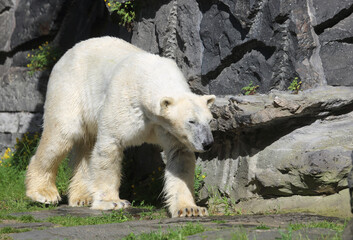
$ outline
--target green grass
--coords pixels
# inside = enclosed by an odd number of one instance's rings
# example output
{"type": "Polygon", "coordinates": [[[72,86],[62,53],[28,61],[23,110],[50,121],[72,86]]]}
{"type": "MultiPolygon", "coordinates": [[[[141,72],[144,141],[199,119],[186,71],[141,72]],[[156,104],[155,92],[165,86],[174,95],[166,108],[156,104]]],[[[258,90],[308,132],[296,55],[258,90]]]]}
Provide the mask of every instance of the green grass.
{"type": "Polygon", "coordinates": [[[339,232],[343,232],[344,229],[346,225],[346,223],[344,224],[335,223],[333,222],[322,221],[318,222],[302,223],[300,223],[290,224],[289,226],[295,231],[305,228],[321,228],[330,229],[339,232]]]}
{"type": "Polygon", "coordinates": [[[104,212],[101,216],[79,217],[73,216],[67,215],[69,216],[58,216],[50,217],[46,220],[49,222],[63,226],[69,226],[90,225],[104,224],[113,223],[119,223],[134,219],[131,215],[127,214],[122,211],[114,211],[114,212],[106,214],[104,212]]]}
{"type": "Polygon", "coordinates": [[[148,233],[144,233],[142,234],[136,235],[133,233],[131,233],[127,236],[122,239],[125,240],[163,240],[186,239],[186,236],[188,236],[203,232],[205,231],[205,227],[199,223],[195,224],[189,223],[188,224],[182,227],[174,229],[168,228],[167,232],[162,232],[161,230],[148,233]]]}
{"type": "Polygon", "coordinates": [[[0,229],[0,234],[18,233],[22,232],[26,232],[32,230],[28,228],[15,229],[17,228],[9,227],[4,227],[0,229]]]}

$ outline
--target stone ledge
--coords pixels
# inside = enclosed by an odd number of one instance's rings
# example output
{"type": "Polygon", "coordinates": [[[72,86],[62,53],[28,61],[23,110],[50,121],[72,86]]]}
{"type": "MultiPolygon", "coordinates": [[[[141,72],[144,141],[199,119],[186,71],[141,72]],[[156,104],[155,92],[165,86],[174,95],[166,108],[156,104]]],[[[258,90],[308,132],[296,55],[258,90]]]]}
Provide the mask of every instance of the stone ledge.
{"type": "Polygon", "coordinates": [[[268,95],[260,94],[249,96],[226,96],[218,98],[212,108],[213,115],[215,119],[212,123],[212,129],[218,131],[224,132],[229,131],[236,131],[240,129],[276,124],[279,121],[286,121],[300,117],[320,119],[331,114],[335,114],[339,111],[353,111],[353,87],[334,87],[327,86],[301,91],[297,94],[292,94],[288,92],[275,91],[271,91],[268,95]]]}

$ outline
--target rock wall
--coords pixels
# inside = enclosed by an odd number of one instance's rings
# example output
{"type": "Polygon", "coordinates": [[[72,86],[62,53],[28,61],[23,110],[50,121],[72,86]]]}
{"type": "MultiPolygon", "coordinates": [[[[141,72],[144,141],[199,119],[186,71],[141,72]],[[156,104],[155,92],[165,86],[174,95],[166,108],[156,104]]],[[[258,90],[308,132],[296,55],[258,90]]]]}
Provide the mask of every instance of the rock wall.
{"type": "MultiPolygon", "coordinates": [[[[207,198],[211,188],[238,201],[260,198],[286,197],[296,195],[310,196],[334,194],[347,187],[346,180],[350,165],[350,153],[353,148],[353,126],[352,122],[353,100],[353,4],[351,0],[292,0],[288,1],[272,0],[221,0],[217,1],[199,0],[169,0],[136,1],[138,7],[137,18],[131,33],[118,26],[116,16],[109,14],[103,1],[85,0],[66,1],[62,0],[0,0],[0,115],[0,151],[15,144],[15,139],[27,131],[31,132],[40,131],[46,87],[49,71],[41,72],[29,77],[26,68],[26,55],[34,48],[47,41],[65,50],[82,40],[96,36],[111,35],[123,38],[148,51],[175,59],[185,75],[193,91],[199,94],[216,94],[218,99],[212,110],[215,118],[213,126],[216,143],[210,152],[198,155],[198,163],[206,174],[206,184],[201,196],[207,198]],[[285,92],[295,77],[299,77],[304,91],[296,95],[285,92]],[[259,87],[257,96],[239,96],[242,88],[252,82],[259,87]]],[[[128,153],[137,161],[143,161],[145,152],[152,156],[159,156],[159,149],[143,146],[144,150],[138,149],[128,153]]]]}
{"type": "Polygon", "coordinates": [[[177,63],[181,67],[194,91],[200,93],[210,93],[218,95],[239,94],[242,88],[252,82],[259,87],[258,92],[267,94],[271,89],[286,90],[295,76],[303,80],[303,89],[325,85],[340,86],[353,86],[351,75],[353,71],[352,60],[349,53],[353,52],[352,41],[353,6],[351,1],[328,1],[310,0],[292,1],[264,0],[250,1],[242,0],[198,1],[177,0],[173,1],[150,1],[143,6],[133,32],[132,43],[154,53],[163,54],[171,43],[175,45],[174,54],[177,63]],[[173,23],[172,10],[176,9],[177,24],[173,23]],[[175,37],[171,36],[171,28],[175,28],[175,37]]]}

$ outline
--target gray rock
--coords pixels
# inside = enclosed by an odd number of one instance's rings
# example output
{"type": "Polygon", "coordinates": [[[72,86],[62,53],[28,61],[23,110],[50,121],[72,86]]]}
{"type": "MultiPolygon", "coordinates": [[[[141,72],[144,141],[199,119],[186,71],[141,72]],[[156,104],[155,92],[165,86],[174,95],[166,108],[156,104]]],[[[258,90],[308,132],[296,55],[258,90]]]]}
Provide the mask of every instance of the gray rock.
{"type": "Polygon", "coordinates": [[[13,113],[3,112],[5,113],[0,112],[0,132],[15,133],[20,133],[22,134],[28,132],[41,132],[42,121],[43,115],[40,113],[33,113],[23,112],[13,113]]]}
{"type": "Polygon", "coordinates": [[[345,229],[342,235],[342,240],[352,240],[353,238],[353,220],[350,220],[347,224],[345,229]]]}
{"type": "Polygon", "coordinates": [[[15,23],[15,19],[13,5],[14,5],[12,1],[11,0],[7,0],[5,1],[1,1],[0,4],[0,32],[2,37],[0,39],[0,51],[8,51],[10,48],[10,39],[15,23]]]}
{"type": "Polygon", "coordinates": [[[301,230],[290,232],[285,229],[269,229],[265,230],[257,229],[250,229],[247,225],[246,228],[242,227],[241,228],[223,229],[219,230],[207,231],[197,234],[189,236],[185,239],[191,240],[195,240],[227,239],[240,239],[244,238],[254,240],[258,239],[265,240],[282,239],[288,236],[293,239],[299,239],[303,238],[310,239],[316,239],[325,238],[329,239],[334,237],[338,234],[335,230],[319,228],[301,230]]]}
{"type": "Polygon", "coordinates": [[[335,118],[335,117],[324,120],[319,120],[305,127],[299,128],[276,141],[249,159],[250,165],[254,167],[248,170],[254,174],[250,181],[252,184],[256,185],[252,191],[266,197],[275,196],[298,195],[308,195],[331,194],[338,192],[347,186],[346,178],[351,167],[350,155],[353,148],[352,141],[353,127],[351,123],[353,113],[335,118]]]}
{"type": "Polygon", "coordinates": [[[320,41],[324,44],[328,42],[335,41],[341,41],[339,42],[349,41],[350,38],[352,38],[353,26],[353,13],[346,18],[342,20],[335,25],[331,28],[325,29],[325,30],[319,37],[320,41]]]}
{"type": "Polygon", "coordinates": [[[44,97],[45,97],[48,74],[47,72],[39,73],[34,76],[29,76],[28,71],[23,68],[11,68],[3,77],[2,81],[0,83],[0,111],[19,112],[17,111],[34,112],[42,112],[43,110],[44,97]]]}
{"type": "Polygon", "coordinates": [[[59,12],[63,6],[63,1],[59,0],[49,0],[44,3],[38,0],[30,0],[26,1],[22,0],[17,3],[17,7],[15,11],[16,24],[13,32],[11,36],[11,50],[18,46],[27,42],[34,39],[47,36],[53,34],[59,27],[55,21],[57,19],[59,12]]]}
{"type": "Polygon", "coordinates": [[[204,75],[208,74],[213,71],[221,65],[221,61],[232,53],[232,49],[237,45],[241,44],[245,38],[246,30],[242,28],[241,24],[237,20],[227,8],[221,4],[213,4],[203,15],[202,21],[200,27],[200,35],[204,46],[202,66],[201,70],[201,74],[204,75]]]}
{"type": "Polygon", "coordinates": [[[343,19],[352,12],[352,8],[353,4],[350,0],[341,0],[337,1],[323,0],[325,1],[319,0],[313,0],[312,3],[313,7],[315,11],[313,16],[314,20],[313,24],[316,28],[317,33],[318,32],[323,32],[324,29],[333,25],[343,19]]]}
{"type": "Polygon", "coordinates": [[[334,86],[353,86],[353,80],[352,76],[353,72],[353,48],[352,44],[350,44],[343,42],[331,42],[322,46],[320,54],[322,61],[327,81],[328,84],[334,86]]]}
{"type": "Polygon", "coordinates": [[[16,138],[19,138],[19,140],[22,136],[22,134],[18,133],[6,133],[0,132],[0,154],[2,155],[5,151],[8,148],[13,149],[16,143],[16,138]]]}
{"type": "MultiPolygon", "coordinates": [[[[264,239],[260,236],[266,236],[275,234],[275,231],[261,231],[255,230],[256,226],[265,225],[272,228],[285,227],[290,223],[297,222],[306,223],[316,221],[328,221],[342,224],[342,220],[338,219],[307,214],[284,214],[282,215],[262,215],[244,216],[220,217],[190,218],[173,219],[145,220],[131,221],[119,223],[85,226],[51,228],[43,230],[35,230],[30,232],[9,234],[10,237],[14,239],[68,239],[119,239],[124,237],[131,233],[137,235],[143,233],[149,233],[153,231],[166,232],[170,229],[175,229],[189,223],[195,223],[204,225],[207,229],[215,229],[208,232],[212,236],[216,236],[219,231],[226,232],[230,234],[229,229],[235,230],[240,229],[243,225],[250,234],[250,236],[256,235],[256,239],[264,239]],[[220,220],[224,223],[219,223],[220,220]]],[[[308,229],[305,233],[309,236],[317,236],[319,230],[316,229],[312,230],[308,229]]],[[[334,231],[322,230],[322,234],[329,237],[334,231]]],[[[202,233],[193,237],[199,240],[202,233]]],[[[276,236],[282,236],[278,231],[276,236]]],[[[294,236],[302,232],[297,231],[294,236]]]]}
{"type": "Polygon", "coordinates": [[[293,214],[300,212],[313,213],[326,216],[333,216],[341,218],[351,218],[352,216],[350,210],[348,188],[335,194],[330,195],[312,196],[307,196],[297,195],[282,197],[264,198],[266,199],[259,198],[255,198],[244,201],[238,202],[235,206],[236,211],[239,211],[244,214],[263,214],[289,212],[293,212],[293,214]]]}
{"type": "Polygon", "coordinates": [[[247,86],[252,82],[254,87],[256,85],[260,86],[257,90],[259,93],[268,91],[270,87],[268,82],[265,80],[270,79],[272,74],[271,67],[268,63],[263,55],[259,51],[253,50],[249,53],[244,55],[244,57],[238,62],[233,64],[229,67],[225,68],[214,80],[210,81],[209,85],[210,93],[218,96],[227,95],[235,95],[243,93],[242,88],[247,86]]]}
{"type": "Polygon", "coordinates": [[[197,162],[202,168],[206,176],[202,198],[212,195],[211,188],[233,198],[235,200],[243,200],[261,196],[266,197],[300,195],[312,195],[333,194],[347,187],[346,179],[351,166],[350,154],[353,148],[353,127],[351,123],[353,99],[352,88],[342,88],[325,87],[301,92],[297,95],[275,91],[268,95],[243,96],[217,99],[212,110],[216,121],[211,124],[214,130],[215,143],[211,151],[199,155],[197,162]],[[338,109],[347,109],[345,114],[335,116],[338,109]]]}

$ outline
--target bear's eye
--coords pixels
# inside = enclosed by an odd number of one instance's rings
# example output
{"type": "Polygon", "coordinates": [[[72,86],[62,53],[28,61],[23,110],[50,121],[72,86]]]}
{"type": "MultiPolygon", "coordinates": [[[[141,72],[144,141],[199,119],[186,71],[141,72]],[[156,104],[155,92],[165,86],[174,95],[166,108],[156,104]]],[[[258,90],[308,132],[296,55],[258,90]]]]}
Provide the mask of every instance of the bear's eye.
{"type": "Polygon", "coordinates": [[[191,124],[195,124],[195,121],[193,120],[189,120],[190,125],[191,124]]]}

